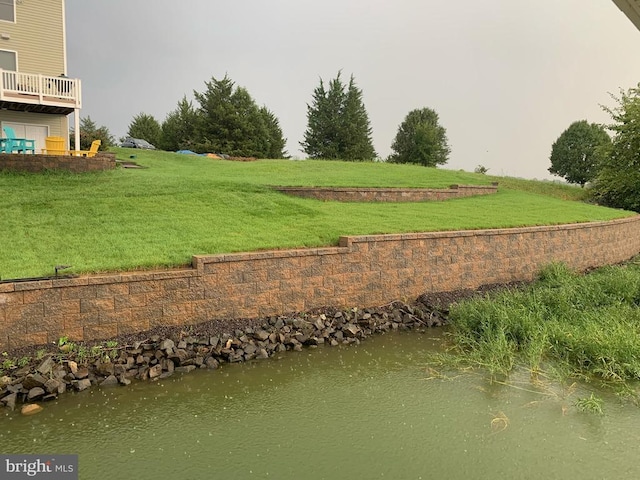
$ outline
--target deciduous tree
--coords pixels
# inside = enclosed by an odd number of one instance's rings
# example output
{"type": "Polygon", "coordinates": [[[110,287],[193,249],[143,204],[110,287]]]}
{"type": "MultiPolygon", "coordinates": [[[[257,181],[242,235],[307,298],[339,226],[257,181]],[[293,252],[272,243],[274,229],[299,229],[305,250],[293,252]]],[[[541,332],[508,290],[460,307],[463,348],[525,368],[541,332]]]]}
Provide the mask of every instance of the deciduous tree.
{"type": "Polygon", "coordinates": [[[612,117],[613,123],[606,127],[614,133],[613,140],[604,157],[602,164],[594,181],[592,191],[596,200],[603,205],[640,212],[640,83],[637,87],[621,92],[619,97],[612,96],[618,105],[613,108],[603,107],[612,117]]]}
{"type": "Polygon", "coordinates": [[[389,157],[389,161],[397,163],[414,163],[429,167],[445,164],[448,160],[448,156],[450,152],[445,128],[439,124],[438,114],[431,108],[423,108],[410,111],[399,128],[392,146],[393,154],[389,157]]]}
{"type": "Polygon", "coordinates": [[[583,187],[588,182],[594,179],[602,160],[602,155],[606,148],[612,141],[603,127],[597,124],[589,123],[585,120],[581,120],[572,123],[558,138],[553,144],[550,157],[551,165],[548,170],[551,173],[563,177],[567,182],[579,184],[583,187]]]}

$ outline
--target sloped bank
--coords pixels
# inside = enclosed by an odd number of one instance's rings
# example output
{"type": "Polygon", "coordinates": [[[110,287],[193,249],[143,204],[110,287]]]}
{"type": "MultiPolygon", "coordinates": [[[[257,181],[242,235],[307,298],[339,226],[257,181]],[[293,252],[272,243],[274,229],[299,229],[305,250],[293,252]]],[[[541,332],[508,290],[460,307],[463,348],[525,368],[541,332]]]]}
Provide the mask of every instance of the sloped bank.
{"type": "Polygon", "coordinates": [[[22,353],[37,356],[26,365],[13,368],[0,379],[0,404],[12,410],[21,404],[25,404],[24,414],[36,413],[43,408],[36,404],[54,400],[67,391],[82,391],[95,386],[105,387],[130,384],[133,380],[152,381],[169,377],[177,373],[187,373],[198,368],[215,370],[222,364],[264,359],[286,351],[298,351],[323,345],[333,346],[356,344],[374,333],[440,326],[445,323],[448,305],[453,299],[474,294],[467,291],[450,294],[437,294],[422,297],[412,304],[397,302],[381,307],[343,310],[327,309],[310,313],[271,317],[262,319],[230,320],[226,325],[228,331],[220,332],[221,322],[209,322],[186,329],[178,328],[161,329],[131,338],[94,345],[64,343],[39,356],[31,349],[25,349],[22,353]]]}

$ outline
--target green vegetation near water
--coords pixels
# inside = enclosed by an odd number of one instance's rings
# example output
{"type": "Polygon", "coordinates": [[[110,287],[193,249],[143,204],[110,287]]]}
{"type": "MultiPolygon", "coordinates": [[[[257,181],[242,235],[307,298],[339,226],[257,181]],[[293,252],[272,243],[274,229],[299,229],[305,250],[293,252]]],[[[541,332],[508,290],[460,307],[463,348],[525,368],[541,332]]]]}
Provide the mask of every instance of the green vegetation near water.
{"type": "Polygon", "coordinates": [[[242,163],[169,153],[115,149],[120,159],[127,160],[132,153],[143,169],[125,169],[89,174],[52,173],[46,174],[21,174],[0,172],[0,245],[0,279],[17,278],[52,274],[55,265],[74,265],[69,271],[76,273],[171,267],[189,264],[193,254],[212,254],[263,249],[335,245],[340,235],[353,235],[523,226],[607,220],[633,214],[629,212],[598,207],[581,202],[584,192],[578,188],[546,182],[536,182],[416,166],[375,163],[270,160],[242,163]],[[269,186],[280,185],[444,188],[452,184],[487,184],[493,181],[500,182],[499,194],[438,202],[406,203],[344,203],[295,198],[273,191],[269,186]]]}
{"type": "MultiPolygon", "coordinates": [[[[482,299],[463,301],[453,306],[450,313],[451,329],[449,333],[455,355],[444,355],[438,360],[459,365],[481,366],[495,376],[508,375],[518,367],[525,367],[535,375],[553,372],[560,378],[571,378],[589,381],[596,379],[605,381],[610,385],[629,387],[629,382],[640,379],[640,258],[626,265],[603,267],[585,275],[576,274],[560,264],[548,265],[535,283],[524,288],[504,291],[489,295],[482,299]]],[[[596,402],[584,400],[585,407],[597,407],[596,402]]]]}

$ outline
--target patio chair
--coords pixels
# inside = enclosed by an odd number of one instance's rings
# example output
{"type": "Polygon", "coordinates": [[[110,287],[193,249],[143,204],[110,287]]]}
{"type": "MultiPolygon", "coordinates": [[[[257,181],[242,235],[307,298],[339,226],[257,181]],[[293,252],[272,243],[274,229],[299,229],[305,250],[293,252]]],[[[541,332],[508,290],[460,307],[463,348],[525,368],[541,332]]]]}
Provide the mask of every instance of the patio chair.
{"type": "Polygon", "coordinates": [[[29,151],[35,154],[35,140],[30,139],[16,138],[15,131],[10,127],[3,127],[5,137],[0,144],[3,153],[28,153],[29,151]]]}
{"type": "Polygon", "coordinates": [[[94,140],[91,145],[90,150],[74,150],[68,151],[69,155],[78,156],[93,157],[96,155],[101,144],[101,140],[94,140]]]}

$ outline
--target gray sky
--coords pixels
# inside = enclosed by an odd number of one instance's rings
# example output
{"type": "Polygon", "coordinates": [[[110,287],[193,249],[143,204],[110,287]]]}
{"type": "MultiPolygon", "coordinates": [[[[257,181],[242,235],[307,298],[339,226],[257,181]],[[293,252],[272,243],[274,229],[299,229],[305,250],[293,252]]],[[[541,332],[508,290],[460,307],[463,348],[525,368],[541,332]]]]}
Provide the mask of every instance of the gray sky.
{"type": "Polygon", "coordinates": [[[610,0],[228,0],[66,0],[67,24],[68,76],[83,79],[83,116],[89,115],[99,125],[106,125],[117,138],[124,135],[133,116],[144,111],[162,122],[185,93],[191,100],[193,90],[203,91],[205,81],[227,75],[278,116],[291,156],[305,158],[299,147],[306,125],[306,106],[321,77],[328,81],[341,69],[345,78],[353,74],[362,92],[373,130],[374,145],[379,155],[386,158],[400,123],[411,109],[426,107],[435,109],[447,131],[452,152],[446,168],[471,170],[481,163],[493,174],[535,178],[552,178],[547,171],[552,142],[575,120],[609,121],[599,104],[614,105],[608,94],[634,86],[640,81],[640,33],[610,0]]]}

